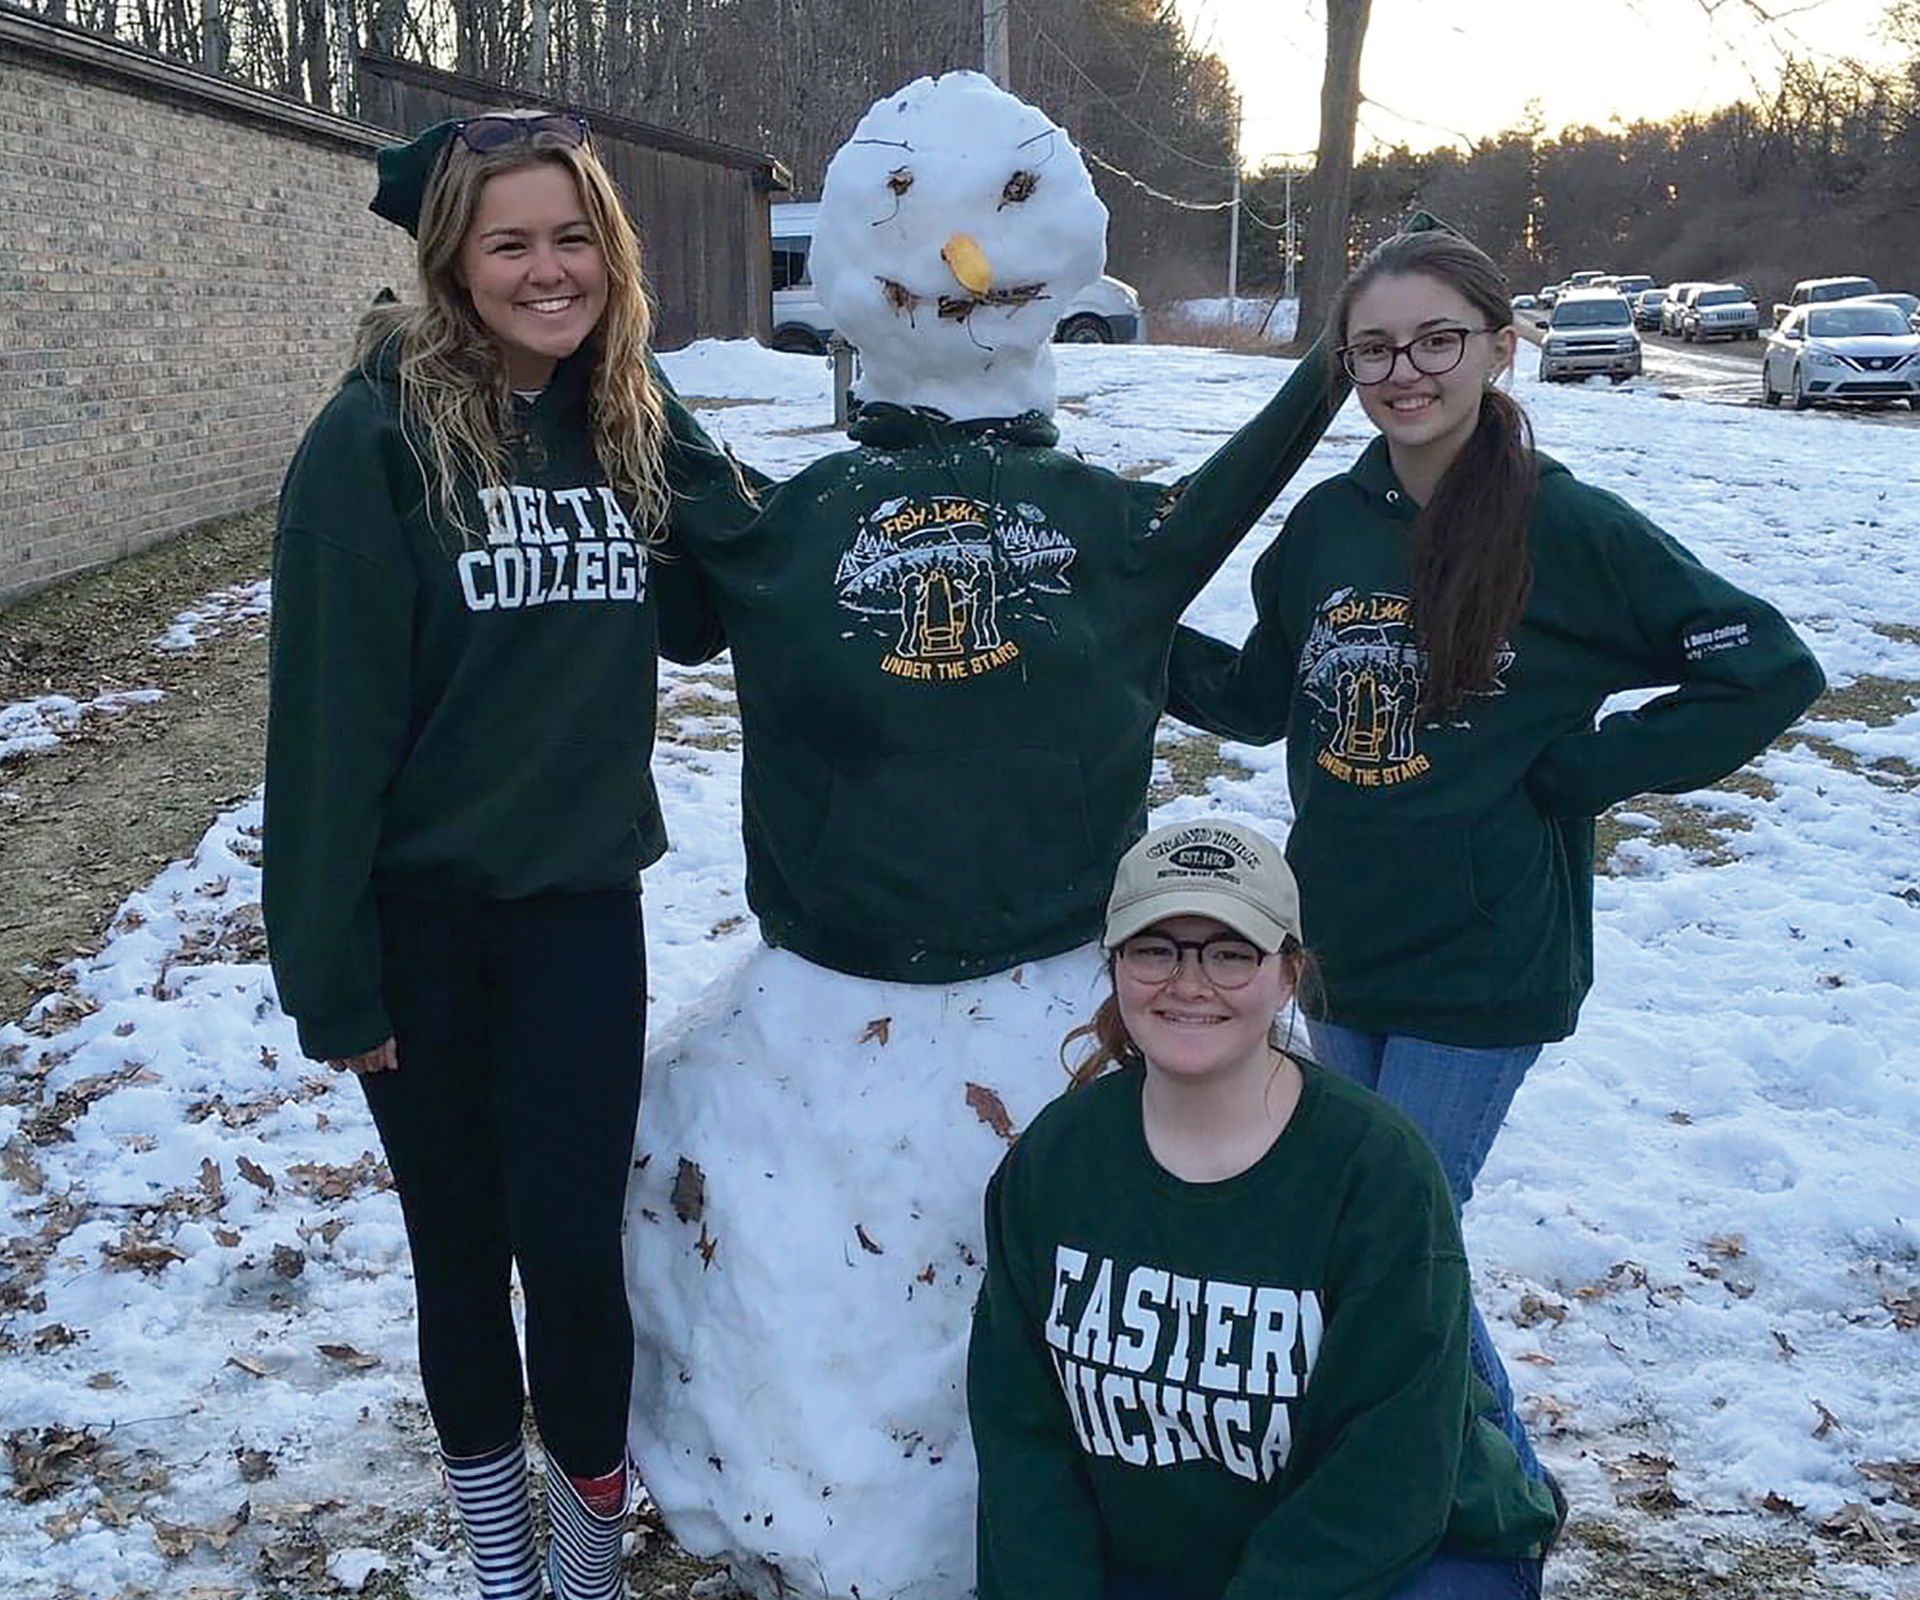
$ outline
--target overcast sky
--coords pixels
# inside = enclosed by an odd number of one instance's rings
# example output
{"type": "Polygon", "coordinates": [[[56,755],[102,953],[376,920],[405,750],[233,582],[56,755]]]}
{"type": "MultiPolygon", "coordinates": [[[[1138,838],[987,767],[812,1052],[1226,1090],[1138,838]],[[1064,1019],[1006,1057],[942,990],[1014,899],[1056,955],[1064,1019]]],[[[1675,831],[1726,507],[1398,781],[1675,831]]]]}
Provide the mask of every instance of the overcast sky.
{"type": "MultiPolygon", "coordinates": [[[[1530,0],[1374,0],[1362,75],[1361,145],[1407,143],[1416,149],[1492,133],[1522,121],[1528,99],[1539,99],[1547,129],[1667,116],[1685,110],[1705,110],[1753,94],[1753,81],[1775,84],[1782,50],[1884,59],[1889,52],[1877,33],[1886,0],[1758,0],[1767,12],[1787,18],[1771,29],[1756,18],[1753,0],[1530,0]],[[1530,26],[1515,28],[1515,15],[1533,18],[1530,26]]],[[[1212,47],[1228,64],[1245,105],[1243,148],[1251,167],[1266,155],[1293,153],[1308,161],[1317,136],[1325,16],[1322,0],[1177,0],[1195,41],[1212,47]]]]}

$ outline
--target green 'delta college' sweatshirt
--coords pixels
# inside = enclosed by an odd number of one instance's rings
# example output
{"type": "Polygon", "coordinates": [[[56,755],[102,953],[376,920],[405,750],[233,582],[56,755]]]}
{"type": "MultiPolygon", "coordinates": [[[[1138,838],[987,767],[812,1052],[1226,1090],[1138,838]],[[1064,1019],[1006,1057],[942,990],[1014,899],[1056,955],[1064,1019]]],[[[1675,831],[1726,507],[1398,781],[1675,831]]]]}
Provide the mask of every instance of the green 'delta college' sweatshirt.
{"type": "Polygon", "coordinates": [[[351,375],[309,428],[283,483],[274,560],[263,902],[277,987],[308,1055],[325,1060],[367,1051],[391,1035],[380,992],[381,952],[375,897],[393,893],[453,902],[596,890],[630,883],[666,846],[649,765],[654,735],[658,648],[676,659],[703,660],[719,643],[698,571],[687,559],[662,560],[604,480],[587,422],[591,350],[564,360],[536,400],[517,399],[511,482],[460,487],[469,532],[451,525],[402,428],[392,349],[369,372],[351,375]]]}

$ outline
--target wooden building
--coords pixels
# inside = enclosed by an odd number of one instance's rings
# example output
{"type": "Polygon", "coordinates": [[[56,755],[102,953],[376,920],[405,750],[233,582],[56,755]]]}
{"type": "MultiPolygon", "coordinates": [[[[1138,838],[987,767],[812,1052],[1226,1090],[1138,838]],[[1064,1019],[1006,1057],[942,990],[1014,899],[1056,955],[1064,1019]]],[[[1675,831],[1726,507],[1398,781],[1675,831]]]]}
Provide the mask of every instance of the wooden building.
{"type": "MultiPolygon", "coordinates": [[[[671,349],[703,337],[770,337],[770,273],[769,196],[789,189],[787,170],[773,157],[645,124],[586,106],[567,106],[584,114],[592,126],[594,147],[619,186],[641,233],[649,278],[658,304],[655,345],[671,349]]],[[[410,137],[436,122],[509,106],[562,103],[527,92],[366,51],[358,57],[358,114],[361,120],[410,137]]]]}

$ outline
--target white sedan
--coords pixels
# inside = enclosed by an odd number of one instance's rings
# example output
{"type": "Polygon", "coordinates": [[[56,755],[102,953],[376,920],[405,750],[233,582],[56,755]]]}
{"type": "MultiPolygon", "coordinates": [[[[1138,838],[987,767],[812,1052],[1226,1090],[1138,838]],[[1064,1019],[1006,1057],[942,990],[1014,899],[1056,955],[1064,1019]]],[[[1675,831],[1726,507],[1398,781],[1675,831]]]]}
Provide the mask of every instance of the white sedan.
{"type": "Polygon", "coordinates": [[[1797,410],[1822,401],[1905,401],[1920,411],[1920,338],[1894,306],[1855,301],[1851,303],[1808,304],[1794,309],[1769,336],[1761,370],[1762,400],[1772,406],[1789,397],[1797,410]]]}

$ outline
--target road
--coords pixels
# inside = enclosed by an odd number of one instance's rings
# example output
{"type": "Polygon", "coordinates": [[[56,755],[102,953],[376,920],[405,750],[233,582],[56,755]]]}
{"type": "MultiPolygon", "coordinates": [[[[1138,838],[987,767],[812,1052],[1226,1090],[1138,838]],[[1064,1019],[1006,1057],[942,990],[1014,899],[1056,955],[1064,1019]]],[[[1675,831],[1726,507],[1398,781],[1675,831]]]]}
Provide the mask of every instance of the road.
{"type": "MultiPolygon", "coordinates": [[[[1766,342],[1741,340],[1688,344],[1678,338],[1643,332],[1644,376],[1640,381],[1671,397],[1720,404],[1760,407],[1759,369],[1766,342]]],[[[1855,405],[1818,408],[1821,415],[1849,417],[1863,423],[1920,429],[1920,414],[1900,405],[1884,409],[1855,405]]],[[[1535,313],[1520,313],[1517,325],[1526,336],[1538,344],[1543,323],[1535,313]]]]}

